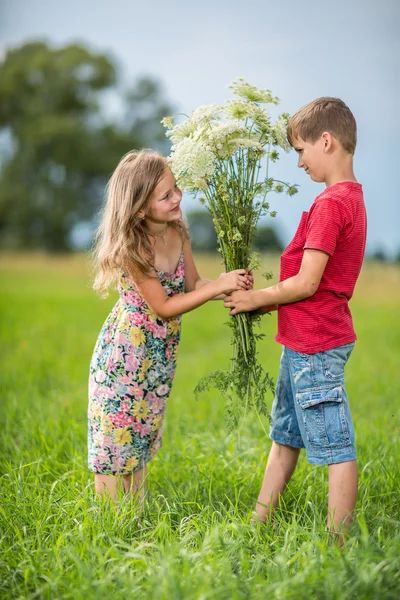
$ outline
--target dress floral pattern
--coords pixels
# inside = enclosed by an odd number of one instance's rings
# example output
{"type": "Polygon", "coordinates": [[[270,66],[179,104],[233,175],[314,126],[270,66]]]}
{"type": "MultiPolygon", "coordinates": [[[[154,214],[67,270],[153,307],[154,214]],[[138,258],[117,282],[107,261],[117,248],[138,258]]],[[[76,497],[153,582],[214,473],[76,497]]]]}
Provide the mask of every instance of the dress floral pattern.
{"type": "MultiPolygon", "coordinates": [[[[154,314],[137,291],[131,278],[122,272],[119,278],[118,289],[120,297],[105,322],[97,340],[90,366],[88,424],[88,462],[90,470],[100,474],[127,474],[144,467],[161,446],[165,411],[174,378],[181,326],[181,317],[161,319],[154,314]]],[[[175,273],[158,272],[159,280],[169,296],[184,293],[184,261],[182,252],[175,273]]]]}

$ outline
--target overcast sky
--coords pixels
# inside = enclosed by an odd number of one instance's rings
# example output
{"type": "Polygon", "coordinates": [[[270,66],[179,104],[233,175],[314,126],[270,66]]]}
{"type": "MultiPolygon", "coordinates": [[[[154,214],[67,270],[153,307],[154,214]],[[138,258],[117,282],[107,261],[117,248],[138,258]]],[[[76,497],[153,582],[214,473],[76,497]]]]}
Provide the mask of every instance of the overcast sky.
{"type": "MultiPolygon", "coordinates": [[[[201,104],[224,102],[230,95],[226,85],[240,75],[255,85],[269,88],[281,98],[280,110],[292,113],[313,98],[326,95],[341,97],[353,111],[358,123],[358,144],[355,160],[356,176],[363,185],[369,220],[368,248],[371,253],[380,248],[393,255],[400,252],[400,195],[399,191],[400,85],[400,0],[302,0],[205,1],[192,4],[186,0],[153,1],[119,0],[0,0],[0,44],[4,47],[16,45],[32,39],[43,38],[57,45],[78,41],[88,44],[95,50],[110,52],[118,62],[127,80],[149,73],[162,81],[166,97],[181,111],[188,113],[201,104]]],[[[270,197],[270,202],[278,212],[275,222],[286,244],[292,238],[302,211],[307,210],[323,186],[311,182],[306,174],[296,168],[296,155],[292,152],[279,161],[271,175],[301,185],[299,193],[292,198],[283,195],[270,197]]]]}

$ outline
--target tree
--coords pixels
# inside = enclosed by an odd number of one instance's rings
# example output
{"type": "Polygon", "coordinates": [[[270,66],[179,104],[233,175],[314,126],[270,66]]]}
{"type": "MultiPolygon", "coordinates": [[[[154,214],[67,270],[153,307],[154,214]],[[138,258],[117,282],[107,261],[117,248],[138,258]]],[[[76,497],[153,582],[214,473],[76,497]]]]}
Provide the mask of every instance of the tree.
{"type": "Polygon", "coordinates": [[[207,210],[195,209],[197,210],[192,210],[187,214],[187,218],[191,239],[191,245],[195,251],[204,252],[215,252],[218,246],[217,241],[217,236],[214,227],[211,215],[207,210]]]}
{"type": "Polygon", "coordinates": [[[281,241],[276,231],[272,226],[260,225],[257,230],[256,234],[254,238],[254,245],[256,249],[260,252],[282,252],[283,246],[281,241]]]}
{"type": "Polygon", "coordinates": [[[381,248],[380,248],[376,250],[371,254],[371,258],[376,261],[381,262],[385,262],[387,261],[387,257],[385,251],[381,248]]]}
{"type": "MultiPolygon", "coordinates": [[[[193,249],[197,251],[217,251],[217,239],[211,215],[208,210],[196,209],[188,212],[187,217],[191,239],[193,249]]],[[[273,227],[260,225],[258,228],[254,240],[254,249],[260,252],[282,252],[283,246],[276,231],[273,227]]]]}
{"type": "Polygon", "coordinates": [[[61,48],[52,48],[43,42],[33,42],[8,51],[0,67],[0,132],[10,140],[3,155],[0,173],[0,244],[11,247],[38,247],[53,250],[64,250],[68,248],[68,239],[71,229],[82,220],[91,219],[99,207],[106,181],[122,155],[130,149],[151,146],[166,151],[162,146],[163,128],[159,122],[161,117],[174,111],[163,99],[159,84],[153,79],[141,78],[123,96],[123,118],[118,122],[105,118],[103,97],[106,90],[118,90],[117,70],[111,59],[104,54],[92,52],[80,45],[71,45],[61,48]]]}

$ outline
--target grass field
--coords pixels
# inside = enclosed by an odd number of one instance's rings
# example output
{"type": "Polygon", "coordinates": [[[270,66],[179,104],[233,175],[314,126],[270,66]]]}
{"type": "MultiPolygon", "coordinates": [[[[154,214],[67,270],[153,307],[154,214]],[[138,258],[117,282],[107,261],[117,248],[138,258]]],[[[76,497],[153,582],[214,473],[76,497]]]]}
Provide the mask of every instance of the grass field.
{"type": "MultiPolygon", "coordinates": [[[[86,422],[88,366],[95,339],[116,296],[100,302],[91,291],[86,261],[82,256],[51,258],[1,255],[1,375],[0,598],[208,599],[398,599],[400,595],[400,434],[399,422],[400,298],[400,267],[366,263],[351,307],[359,339],[347,370],[347,385],[355,423],[360,470],[360,492],[352,535],[343,551],[329,545],[325,530],[328,473],[324,467],[311,467],[303,456],[276,517],[278,526],[254,529],[248,522],[260,484],[270,444],[259,421],[249,417],[238,434],[228,435],[224,425],[223,402],[212,392],[195,401],[192,391],[199,378],[214,369],[229,366],[230,349],[226,313],[220,303],[212,303],[184,317],[183,335],[174,389],[169,402],[163,448],[150,465],[150,492],[144,513],[140,517],[131,502],[121,503],[118,512],[94,500],[92,477],[86,467],[86,422]]],[[[263,326],[266,337],[259,348],[263,363],[276,379],[280,350],[274,339],[276,316],[265,316],[263,326]]],[[[213,277],[221,270],[216,258],[201,258],[197,262],[203,276],[213,277]]],[[[277,273],[277,259],[269,259],[265,266],[277,273]]]]}

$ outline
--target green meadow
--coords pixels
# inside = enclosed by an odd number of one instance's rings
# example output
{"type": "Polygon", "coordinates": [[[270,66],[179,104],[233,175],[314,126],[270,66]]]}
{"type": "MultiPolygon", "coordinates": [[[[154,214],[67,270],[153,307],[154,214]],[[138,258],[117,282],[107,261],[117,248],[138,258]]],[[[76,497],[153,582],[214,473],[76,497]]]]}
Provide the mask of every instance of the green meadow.
{"type": "MultiPolygon", "coordinates": [[[[149,467],[149,496],[141,514],[131,500],[122,501],[117,509],[94,498],[93,479],[86,466],[86,422],[88,365],[98,332],[116,298],[115,294],[102,301],[92,292],[87,260],[84,256],[59,257],[0,255],[1,350],[0,509],[0,598],[105,599],[147,598],[160,600],[303,599],[398,599],[400,595],[400,442],[399,413],[400,383],[400,266],[366,262],[351,306],[359,340],[347,368],[347,387],[355,423],[360,473],[360,487],[356,517],[349,540],[342,549],[330,544],[326,531],[327,468],[310,466],[303,455],[277,513],[274,525],[253,528],[248,522],[260,486],[269,449],[268,421],[249,416],[236,434],[228,434],[224,422],[224,404],[215,392],[208,392],[195,401],[193,389],[200,378],[215,369],[230,367],[230,329],[224,325],[228,315],[221,303],[213,302],[185,316],[177,372],[168,408],[163,447],[149,467]]],[[[263,317],[260,356],[266,369],[276,379],[281,348],[275,343],[276,315],[263,317]]],[[[202,276],[212,278],[222,270],[217,257],[199,257],[197,263],[202,276]]],[[[278,273],[277,257],[264,257],[265,269],[278,273]]]]}

